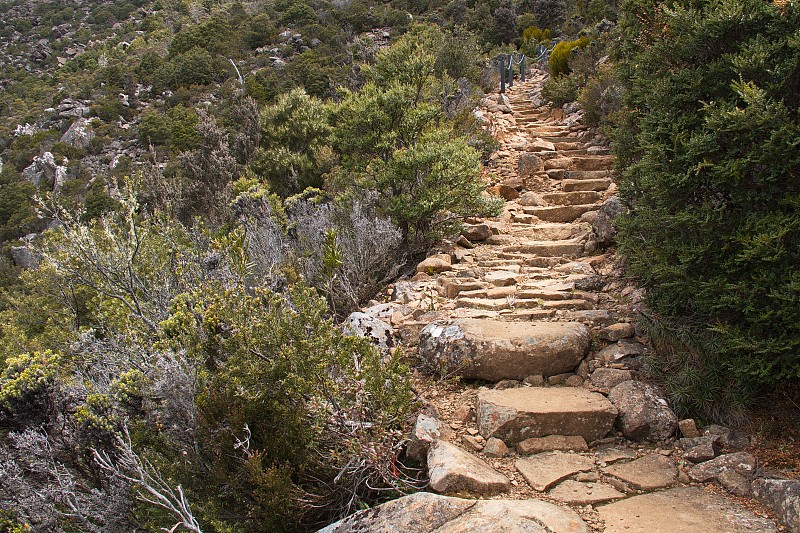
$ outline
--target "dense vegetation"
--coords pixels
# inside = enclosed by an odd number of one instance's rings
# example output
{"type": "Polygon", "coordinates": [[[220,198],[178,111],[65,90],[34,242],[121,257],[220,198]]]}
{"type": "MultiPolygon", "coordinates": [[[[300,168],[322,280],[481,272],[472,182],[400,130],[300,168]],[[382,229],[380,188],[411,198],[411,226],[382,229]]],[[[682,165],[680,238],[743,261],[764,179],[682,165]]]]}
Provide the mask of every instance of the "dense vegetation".
{"type": "Polygon", "coordinates": [[[423,481],[400,453],[413,398],[402,353],[381,353],[367,341],[344,334],[337,323],[442,238],[456,234],[462,217],[496,212],[498,203],[484,197],[481,164],[495,146],[471,112],[479,96],[497,81],[491,57],[518,47],[553,72],[542,96],[556,105],[578,100],[588,121],[612,136],[622,172],[619,186],[630,211],[621,224],[620,245],[630,271],[647,289],[651,311],[644,317],[655,350],[651,368],[668,386],[678,407],[710,419],[772,387],[795,386],[800,378],[800,216],[800,100],[800,14],[792,2],[782,10],[761,0],[674,1],[532,0],[269,1],[256,4],[142,0],[67,4],[13,0],[0,2],[0,157],[0,531],[50,531],[306,531],[349,512],[414,489],[423,481]]]}
{"type": "Polygon", "coordinates": [[[783,9],[764,1],[675,2],[671,7],[636,1],[626,4],[620,27],[619,76],[625,86],[624,112],[617,116],[616,151],[625,170],[619,185],[631,209],[622,230],[621,247],[629,262],[630,272],[646,285],[654,313],[651,336],[663,349],[655,365],[680,406],[710,416],[740,406],[757,394],[800,379],[800,91],[800,11],[794,3],[783,9]]]}

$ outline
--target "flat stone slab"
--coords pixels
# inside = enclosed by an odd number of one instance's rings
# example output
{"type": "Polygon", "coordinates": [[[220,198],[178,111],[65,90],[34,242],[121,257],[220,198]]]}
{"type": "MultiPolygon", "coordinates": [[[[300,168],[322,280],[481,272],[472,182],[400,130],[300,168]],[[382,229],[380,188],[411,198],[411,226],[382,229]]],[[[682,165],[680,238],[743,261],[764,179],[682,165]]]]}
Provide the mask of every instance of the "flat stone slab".
{"type": "Polygon", "coordinates": [[[571,480],[566,480],[558,485],[549,492],[549,496],[559,501],[570,504],[577,505],[591,505],[625,497],[624,493],[618,491],[609,485],[597,482],[582,482],[571,480]]]}
{"type": "Polygon", "coordinates": [[[570,191],[568,192],[559,192],[549,193],[542,195],[542,199],[549,204],[554,205],[571,205],[590,204],[599,201],[602,197],[598,192],[592,191],[570,191]]]}
{"type": "Polygon", "coordinates": [[[544,501],[536,500],[472,500],[419,492],[356,513],[319,531],[319,533],[431,533],[472,533],[479,531],[486,533],[589,533],[589,528],[575,512],[544,501]]]}
{"type": "Polygon", "coordinates": [[[594,452],[601,463],[611,464],[624,459],[634,459],[636,456],[636,452],[629,448],[621,446],[603,446],[594,450],[594,452]]]}
{"type": "MultiPolygon", "coordinates": [[[[419,340],[419,355],[431,369],[437,372],[452,373],[468,378],[496,381],[503,379],[523,380],[526,376],[538,374],[549,376],[567,372],[577,366],[588,352],[592,334],[585,325],[573,322],[510,322],[488,319],[459,319],[447,322],[433,322],[422,330],[419,340]]],[[[498,299],[496,309],[501,309],[505,301],[498,299]]]]}
{"type": "Polygon", "coordinates": [[[658,454],[651,454],[627,463],[616,464],[602,469],[605,474],[620,480],[635,490],[650,491],[670,486],[676,482],[678,474],[677,468],[673,460],[658,454]]]}
{"type": "Polygon", "coordinates": [[[479,431],[486,438],[494,436],[500,438],[510,446],[532,437],[544,437],[549,435],[582,436],[588,443],[603,437],[611,430],[617,414],[616,408],[601,394],[574,387],[526,387],[514,389],[481,391],[478,393],[476,410],[479,431]]]}
{"type": "Polygon", "coordinates": [[[555,241],[542,241],[522,243],[523,244],[506,247],[504,251],[510,253],[521,253],[535,255],[541,257],[566,257],[572,259],[582,256],[584,246],[582,242],[573,242],[565,240],[557,240],[555,241]]]}
{"type": "Polygon", "coordinates": [[[515,464],[517,469],[534,489],[538,491],[545,491],[556,483],[576,473],[592,470],[594,466],[594,459],[583,455],[558,452],[548,452],[518,459],[515,464]]]}
{"type": "Polygon", "coordinates": [[[462,450],[453,444],[443,441],[435,441],[428,450],[427,461],[431,488],[435,491],[441,493],[469,492],[482,495],[493,495],[508,491],[510,487],[510,479],[495,470],[484,461],[462,450]]]}
{"type": "Polygon", "coordinates": [[[501,270],[499,271],[490,271],[484,276],[484,280],[492,285],[500,287],[514,285],[517,283],[519,277],[519,273],[510,271],[501,270]]]}
{"type": "Polygon", "coordinates": [[[735,503],[717,494],[706,492],[698,487],[680,487],[665,491],[637,496],[597,507],[601,518],[605,521],[605,533],[774,533],[778,530],[772,521],[757,516],[735,503]]]}

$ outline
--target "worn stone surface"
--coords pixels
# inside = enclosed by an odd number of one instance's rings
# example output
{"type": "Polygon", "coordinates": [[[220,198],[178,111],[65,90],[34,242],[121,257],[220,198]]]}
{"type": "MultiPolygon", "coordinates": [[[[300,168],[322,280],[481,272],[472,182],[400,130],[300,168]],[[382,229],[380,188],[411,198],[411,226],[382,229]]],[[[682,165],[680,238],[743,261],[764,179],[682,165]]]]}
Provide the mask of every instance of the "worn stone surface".
{"type": "Polygon", "coordinates": [[[406,453],[409,458],[420,462],[426,459],[428,450],[431,444],[437,440],[449,438],[452,434],[452,430],[446,425],[436,418],[425,414],[419,414],[406,448],[406,453]]]}
{"type": "Polygon", "coordinates": [[[518,166],[519,176],[523,178],[527,178],[532,176],[544,169],[544,163],[540,157],[532,153],[524,153],[520,154],[518,166]]]}
{"type": "Polygon", "coordinates": [[[668,487],[676,482],[678,474],[677,467],[672,459],[658,454],[651,454],[627,463],[620,463],[603,468],[604,473],[622,481],[633,489],[648,491],[668,487]]]}
{"type": "Polygon", "coordinates": [[[734,430],[723,426],[715,425],[710,425],[703,430],[703,434],[718,437],[718,441],[724,450],[729,452],[746,450],[750,445],[751,442],[749,436],[738,430],[734,430]]]}
{"type": "Polygon", "coordinates": [[[696,481],[705,482],[717,479],[720,474],[726,471],[733,471],[749,479],[753,479],[757,472],[758,466],[756,458],[752,455],[746,452],[738,452],[730,454],[722,455],[714,459],[699,464],[693,467],[689,472],[690,477],[696,481]]]}
{"type": "Polygon", "coordinates": [[[591,470],[594,466],[594,459],[583,455],[559,452],[548,452],[518,459],[515,463],[517,469],[534,489],[538,491],[545,491],[556,483],[576,473],[591,470]]]}
{"type": "Polygon", "coordinates": [[[429,272],[437,273],[452,270],[452,266],[451,263],[441,258],[435,257],[430,257],[417,264],[417,272],[422,273],[431,273],[429,272]]]}
{"type": "Polygon", "coordinates": [[[445,323],[433,322],[422,330],[419,340],[419,355],[433,371],[457,374],[467,378],[474,378],[495,381],[506,379],[522,380],[528,376],[538,374],[548,376],[565,372],[575,367],[588,351],[591,336],[589,331],[584,325],[576,323],[530,322],[505,322],[489,319],[460,319],[445,323]]]}
{"type": "Polygon", "coordinates": [[[520,454],[529,455],[549,451],[577,451],[579,452],[588,451],[588,446],[585,439],[581,436],[548,435],[544,437],[539,437],[529,438],[522,441],[517,445],[517,449],[520,454]]]}
{"type": "Polygon", "coordinates": [[[621,339],[629,338],[635,336],[635,326],[630,323],[616,323],[603,328],[600,332],[600,337],[611,342],[615,342],[621,339]]]}
{"type": "Polygon", "coordinates": [[[625,497],[624,493],[618,491],[609,485],[603,483],[589,482],[581,482],[573,480],[566,480],[558,485],[549,492],[549,496],[559,501],[575,505],[591,505],[625,497]]]}
{"type": "Polygon", "coordinates": [[[677,428],[677,418],[667,402],[664,395],[658,388],[651,384],[635,381],[626,381],[614,387],[609,393],[608,398],[619,411],[617,422],[618,427],[622,430],[625,436],[633,440],[659,441],[670,438],[677,428]]]}
{"type": "Polygon", "coordinates": [[[695,438],[700,436],[700,432],[697,427],[696,423],[694,419],[683,419],[678,422],[679,429],[683,437],[690,438],[695,438]]]}
{"type": "Polygon", "coordinates": [[[589,528],[575,512],[541,500],[470,500],[420,492],[391,501],[371,509],[361,511],[323,529],[318,533],[440,533],[473,533],[478,531],[492,533],[589,533],[589,528]]]}
{"type": "Polygon", "coordinates": [[[776,533],[777,529],[769,520],[755,516],[752,512],[718,495],[706,492],[697,487],[679,487],[665,491],[637,496],[597,507],[599,514],[605,523],[605,533],[776,533]]]}
{"type": "Polygon", "coordinates": [[[493,495],[508,491],[510,487],[509,479],[495,470],[482,460],[445,441],[437,441],[432,443],[428,451],[427,460],[431,489],[440,493],[468,492],[483,495],[493,495]]]}
{"type": "Polygon", "coordinates": [[[800,481],[785,479],[769,479],[759,478],[754,481],[752,485],[753,494],[772,508],[778,515],[783,524],[792,532],[800,532],[800,481]]]}
{"type": "Polygon", "coordinates": [[[610,402],[600,394],[572,387],[526,387],[499,391],[491,390],[478,392],[476,412],[479,430],[484,437],[498,436],[511,446],[531,437],[543,437],[549,435],[569,435],[582,437],[589,443],[604,436],[609,432],[616,417],[616,410],[610,402]]]}

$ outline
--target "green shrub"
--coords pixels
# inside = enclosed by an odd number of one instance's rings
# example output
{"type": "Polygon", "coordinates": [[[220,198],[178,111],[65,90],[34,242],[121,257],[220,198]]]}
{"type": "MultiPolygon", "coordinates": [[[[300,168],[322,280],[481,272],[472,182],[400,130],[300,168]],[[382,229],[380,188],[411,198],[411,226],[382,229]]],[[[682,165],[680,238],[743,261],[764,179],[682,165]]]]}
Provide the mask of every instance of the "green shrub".
{"type": "Polygon", "coordinates": [[[576,100],[580,88],[577,78],[572,76],[563,76],[559,77],[551,77],[544,83],[542,91],[542,96],[546,101],[551,102],[554,107],[560,107],[564,104],[576,100]]]}
{"type": "Polygon", "coordinates": [[[592,41],[587,37],[583,37],[579,39],[571,41],[562,41],[556,44],[551,54],[548,62],[551,76],[558,78],[571,72],[570,65],[570,57],[575,49],[583,49],[592,41]]]}
{"type": "Polygon", "coordinates": [[[612,68],[606,67],[600,69],[594,76],[590,77],[586,85],[580,90],[577,100],[584,111],[584,120],[586,124],[594,127],[599,126],[607,121],[610,115],[619,111],[622,105],[622,95],[623,89],[612,68]]]}
{"type": "MultiPolygon", "coordinates": [[[[800,50],[796,32],[800,24],[800,11],[794,4],[783,13],[772,4],[753,0],[740,1],[700,2],[670,10],[654,8],[649,2],[633,2],[620,27],[621,53],[629,54],[620,66],[621,78],[626,80],[625,108],[619,119],[615,148],[624,169],[619,188],[632,209],[621,225],[620,248],[628,258],[630,270],[648,288],[648,301],[658,313],[686,319],[701,333],[715,339],[714,354],[723,389],[760,389],[800,380],[800,224],[800,120],[797,78],[800,50]]],[[[695,365],[693,369],[703,375],[709,368],[695,365]]]]}

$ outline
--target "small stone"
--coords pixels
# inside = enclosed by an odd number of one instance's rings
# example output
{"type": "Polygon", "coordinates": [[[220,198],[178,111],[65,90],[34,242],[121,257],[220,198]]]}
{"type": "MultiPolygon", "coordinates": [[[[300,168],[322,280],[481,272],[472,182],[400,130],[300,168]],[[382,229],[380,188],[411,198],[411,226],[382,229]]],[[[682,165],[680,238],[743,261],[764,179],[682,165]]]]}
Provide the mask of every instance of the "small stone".
{"type": "Polygon", "coordinates": [[[582,387],[584,383],[584,379],[577,375],[573,375],[564,380],[564,385],[570,387],[582,387]]]}
{"type": "Polygon", "coordinates": [[[650,384],[636,381],[626,381],[614,387],[609,393],[608,398],[620,412],[616,423],[628,439],[636,440],[661,441],[671,437],[677,427],[677,418],[669,406],[663,393],[655,386],[650,384]]]}
{"type": "Polygon", "coordinates": [[[456,409],[453,413],[453,418],[460,422],[464,424],[468,423],[474,420],[474,412],[471,406],[466,405],[462,405],[456,409]]]}
{"type": "Polygon", "coordinates": [[[575,375],[572,373],[561,373],[563,374],[558,374],[547,378],[547,383],[552,386],[561,385],[570,377],[575,375]]]}
{"type": "Polygon", "coordinates": [[[474,248],[474,245],[467,238],[462,235],[460,235],[456,241],[456,244],[465,248],[470,249],[474,248]]]}
{"type": "Polygon", "coordinates": [[[417,273],[439,273],[452,270],[452,266],[451,263],[437,257],[429,257],[418,264],[417,269],[417,273]]]}
{"type": "Polygon", "coordinates": [[[717,425],[711,425],[704,429],[704,434],[718,436],[720,445],[727,451],[742,451],[747,449],[750,445],[750,439],[747,435],[740,431],[717,425]]]}
{"type": "Polygon", "coordinates": [[[680,446],[685,452],[685,458],[693,463],[698,463],[710,460],[719,455],[720,449],[717,436],[708,436],[689,438],[681,438],[679,441],[680,446]]]}
{"type": "Polygon", "coordinates": [[[489,438],[486,442],[483,451],[488,457],[499,458],[503,457],[510,451],[506,445],[501,439],[495,438],[489,438]]]}
{"type": "Polygon", "coordinates": [[[628,323],[617,323],[603,328],[600,332],[600,338],[613,342],[623,339],[633,337],[635,334],[635,325],[628,323]]]}
{"type": "Polygon", "coordinates": [[[477,438],[470,435],[462,435],[461,440],[465,447],[470,450],[475,452],[479,452],[483,450],[483,445],[477,439],[477,438]]]}
{"type": "Polygon", "coordinates": [[[616,369],[612,368],[600,367],[593,372],[590,377],[590,382],[596,387],[605,391],[609,391],[621,383],[632,380],[633,378],[633,373],[629,370],[616,369]]]}
{"type": "Polygon", "coordinates": [[[580,472],[575,477],[576,481],[583,482],[597,482],[599,479],[599,475],[595,472],[580,472]]]}
{"type": "Polygon", "coordinates": [[[466,225],[460,234],[472,242],[484,241],[493,235],[491,229],[487,224],[479,224],[475,225],[466,225]]]}
{"type": "Polygon", "coordinates": [[[524,379],[524,383],[528,385],[536,387],[540,387],[545,385],[545,379],[542,375],[539,374],[535,375],[529,376],[524,379]]]}
{"type": "Polygon", "coordinates": [[[436,440],[450,438],[453,432],[439,420],[426,414],[419,414],[406,449],[406,453],[408,457],[416,461],[421,462],[427,454],[430,445],[436,440]]]}
{"type": "Polygon", "coordinates": [[[467,430],[466,430],[470,435],[474,436],[478,434],[479,432],[477,429],[473,428],[467,428],[467,430]]]}
{"type": "Polygon", "coordinates": [[[495,390],[502,390],[521,387],[523,384],[516,380],[506,379],[498,382],[494,387],[495,390]]]}
{"type": "Polygon", "coordinates": [[[683,419],[678,422],[678,426],[680,430],[682,435],[687,438],[695,438],[700,436],[700,433],[697,427],[694,419],[683,419]]]}

